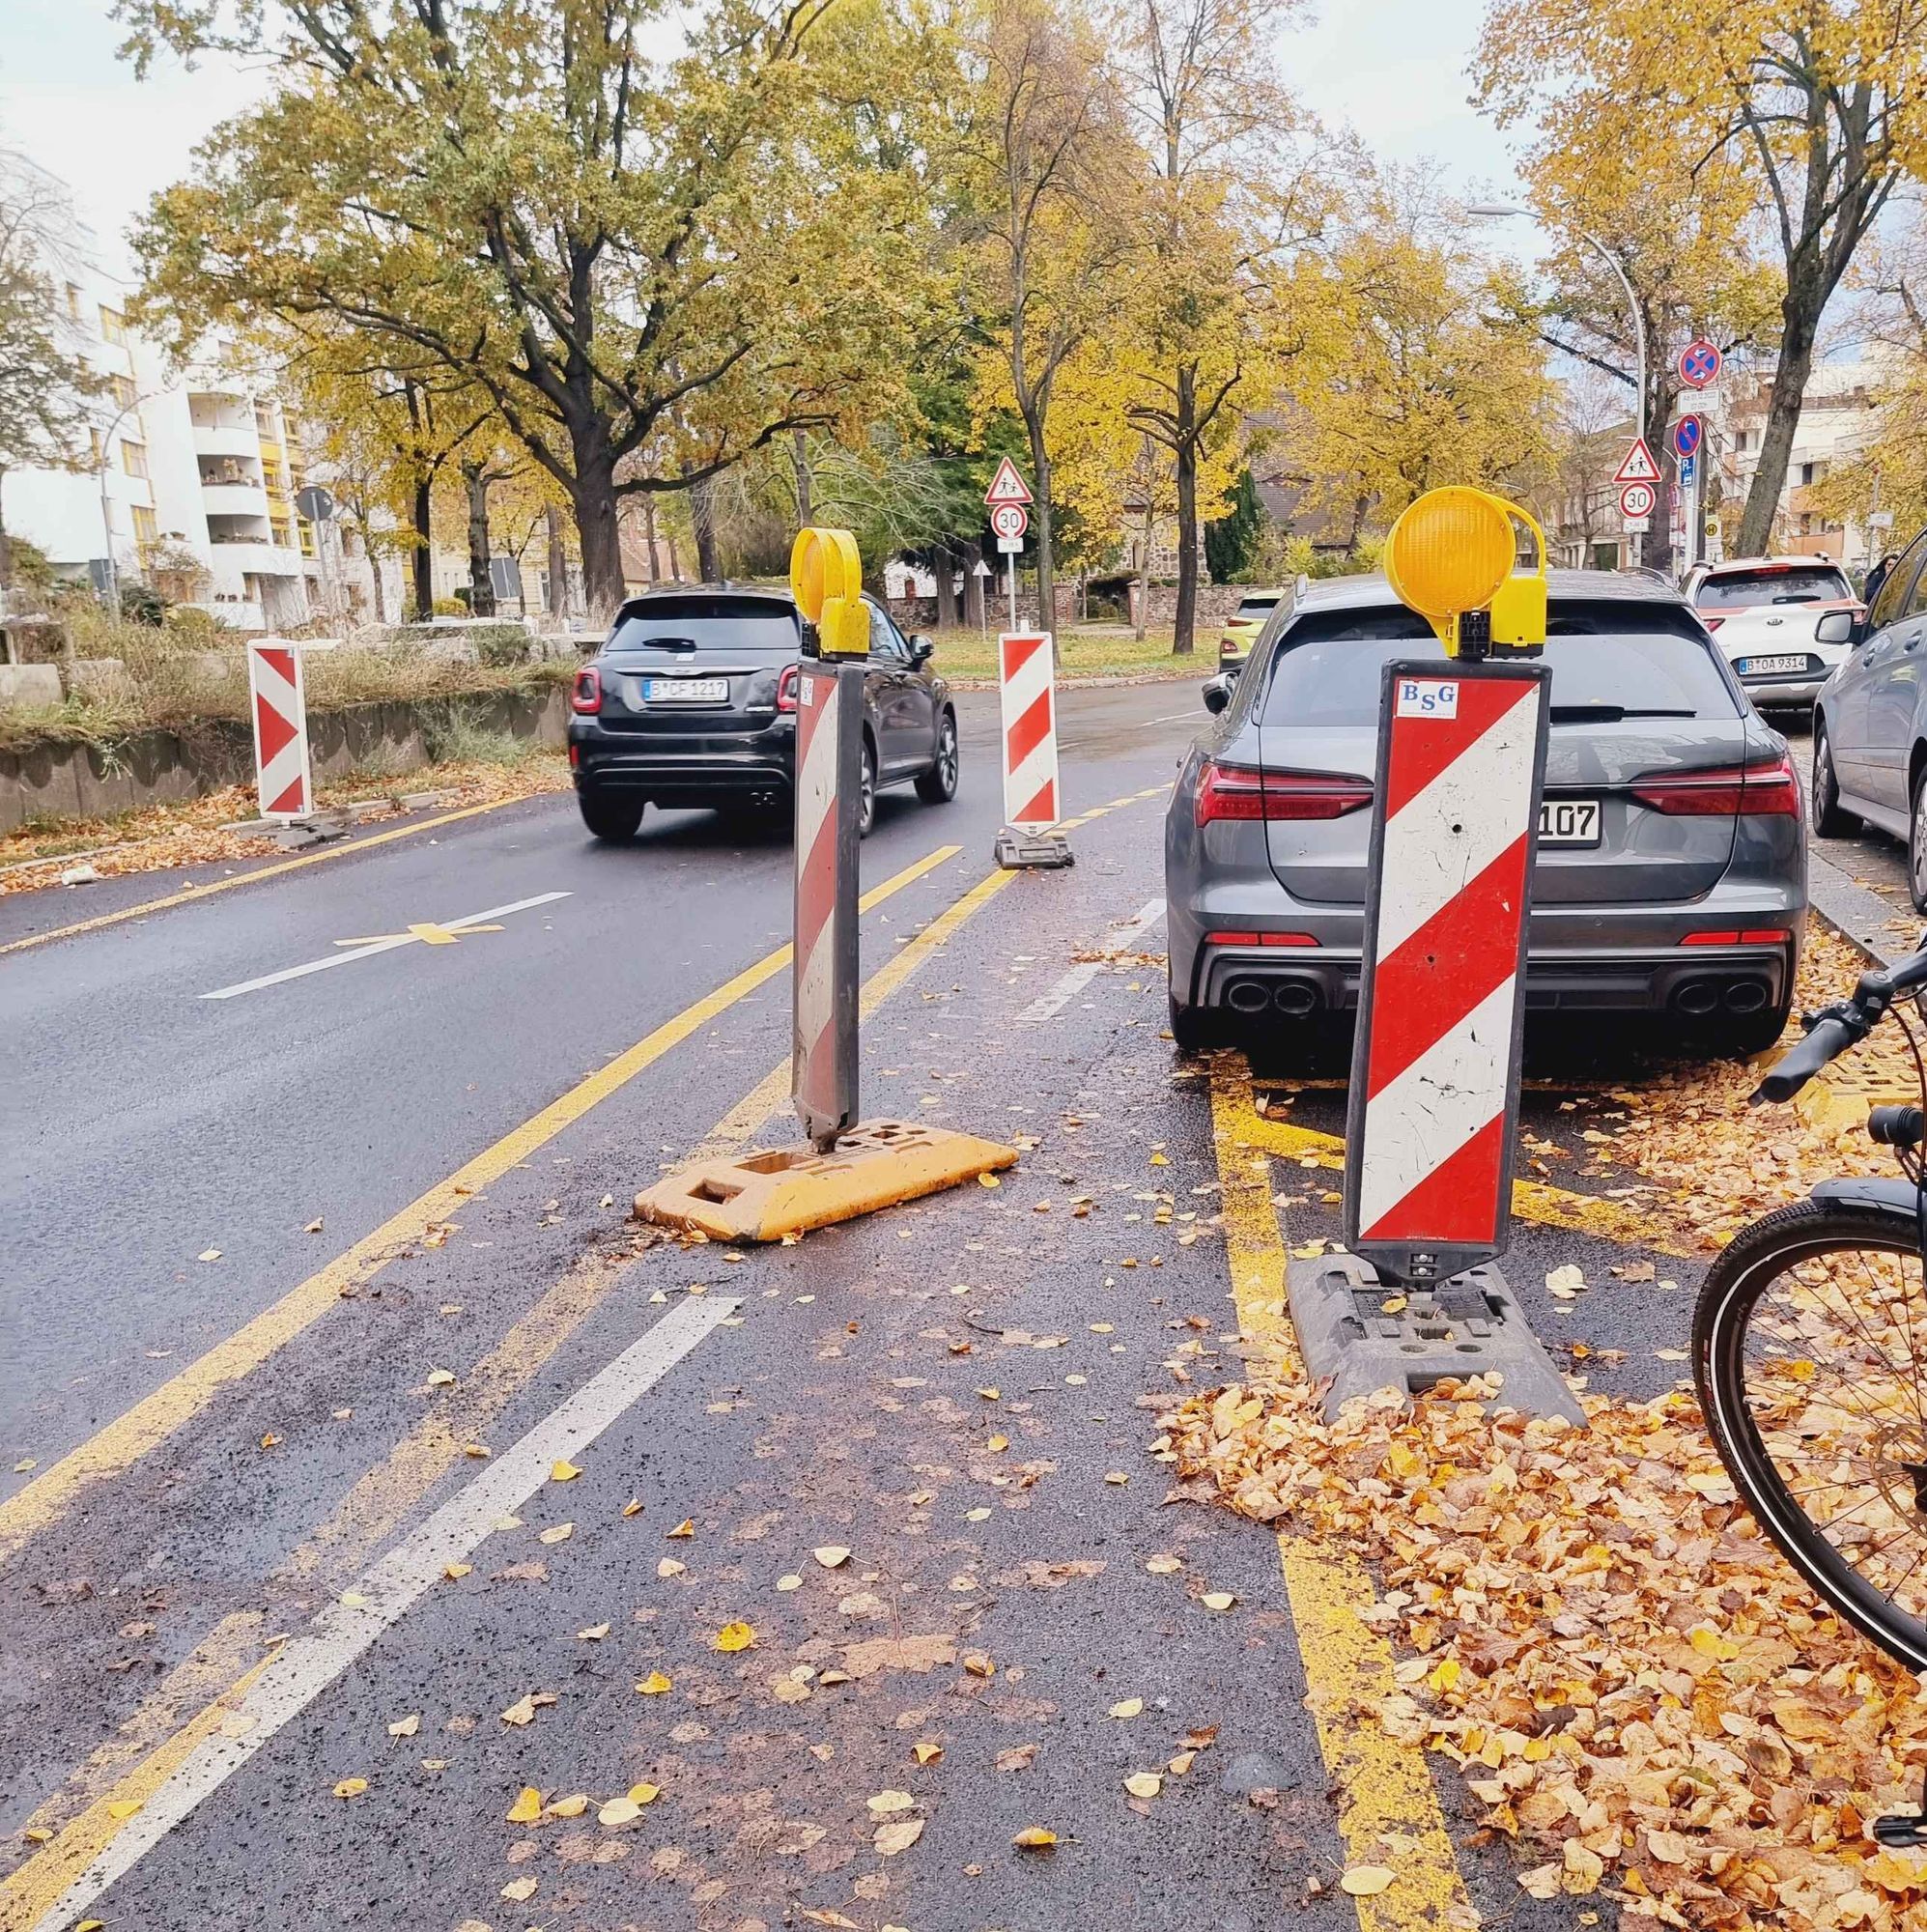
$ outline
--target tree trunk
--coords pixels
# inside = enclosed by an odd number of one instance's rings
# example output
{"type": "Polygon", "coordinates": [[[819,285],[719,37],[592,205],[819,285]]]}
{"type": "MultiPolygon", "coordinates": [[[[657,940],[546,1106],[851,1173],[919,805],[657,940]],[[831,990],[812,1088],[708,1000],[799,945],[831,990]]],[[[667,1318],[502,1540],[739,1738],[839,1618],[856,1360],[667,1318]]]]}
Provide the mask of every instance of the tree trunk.
{"type": "Polygon", "coordinates": [[[957,623],[957,611],[954,578],[954,562],[947,549],[939,547],[930,553],[932,571],[935,582],[936,621],[940,630],[953,629],[957,623]]]}
{"type": "Polygon", "coordinates": [[[800,428],[793,431],[792,452],[797,502],[798,528],[810,526],[813,517],[811,480],[808,460],[806,433],[800,428]]]}
{"type": "Polygon", "coordinates": [[[1173,649],[1174,655],[1191,655],[1194,650],[1198,578],[1196,369],[1188,364],[1178,370],[1175,414],[1175,465],[1176,495],[1177,569],[1173,649]]]}
{"type": "Polygon", "coordinates": [[[1147,633],[1151,576],[1150,565],[1154,529],[1154,505],[1151,492],[1148,489],[1145,494],[1142,535],[1140,540],[1134,619],[1134,638],[1142,642],[1147,633]]]}
{"type": "Polygon", "coordinates": [[[567,622],[569,611],[567,562],[560,514],[553,504],[545,507],[549,584],[548,614],[567,622]]]}
{"type": "Polygon", "coordinates": [[[412,522],[415,542],[412,552],[412,574],[415,621],[425,622],[433,615],[432,482],[424,477],[416,483],[413,494],[412,522]]]}
{"type": "Polygon", "coordinates": [[[585,599],[592,612],[610,612],[622,602],[626,588],[621,554],[617,497],[614,486],[614,460],[600,429],[590,429],[574,440],[576,469],[572,493],[585,599]]]}
{"type": "Polygon", "coordinates": [[[1759,462],[1746,497],[1737,542],[1737,554],[1743,556],[1765,555],[1771,551],[1772,531],[1788,471],[1793,441],[1812,366],[1820,303],[1809,284],[1818,280],[1814,275],[1790,284],[1782,305],[1784,327],[1759,462]]]}
{"type": "Polygon", "coordinates": [[[691,484],[688,491],[694,538],[696,546],[698,582],[718,583],[722,581],[714,521],[711,486],[707,480],[691,484]]]}
{"type": "Polygon", "coordinates": [[[1034,407],[1025,412],[1034,476],[1034,498],[1032,508],[1035,552],[1039,628],[1056,634],[1055,568],[1051,493],[1051,469],[1044,438],[1044,420],[1040,410],[1034,407]]]}
{"type": "Polygon", "coordinates": [[[383,581],[383,559],[371,546],[368,539],[368,526],[364,516],[361,522],[363,552],[370,565],[374,619],[377,625],[383,626],[387,623],[383,581]]]}
{"type": "Polygon", "coordinates": [[[670,578],[671,582],[679,583],[683,582],[676,539],[671,535],[668,540],[670,578]]]}
{"type": "Polygon", "coordinates": [[[648,581],[653,585],[661,582],[657,547],[658,543],[654,493],[645,493],[643,498],[645,534],[648,554],[647,558],[648,581]]]}
{"type": "Polygon", "coordinates": [[[983,559],[980,545],[974,540],[959,545],[963,568],[964,618],[967,625],[982,629],[985,623],[984,586],[987,580],[976,573],[976,565],[983,559]]]}
{"type": "Polygon", "coordinates": [[[489,477],[484,465],[465,460],[460,465],[466,491],[468,510],[468,538],[469,576],[469,611],[474,616],[492,616],[496,613],[490,566],[492,547],[488,514],[489,477]]]}

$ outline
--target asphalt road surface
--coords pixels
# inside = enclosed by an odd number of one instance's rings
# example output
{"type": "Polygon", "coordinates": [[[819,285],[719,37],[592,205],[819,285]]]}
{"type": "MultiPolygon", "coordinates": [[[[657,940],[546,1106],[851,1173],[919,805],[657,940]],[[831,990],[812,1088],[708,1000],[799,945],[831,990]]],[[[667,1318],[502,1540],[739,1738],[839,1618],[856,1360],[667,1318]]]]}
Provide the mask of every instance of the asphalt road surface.
{"type": "MultiPolygon", "coordinates": [[[[1462,1795],[1369,1722],[1371,1643],[1294,1625],[1272,1534],[1169,1495],[1152,1401],[1238,1374],[1236,1276],[1336,1230],[1337,1075],[1177,1060],[1164,1032],[1160,830],[1165,785],[1201,714],[1189,685],[1070,693],[1061,709],[1073,870],[996,874],[993,699],[966,697],[962,793],[946,809],[891,796],[865,852],[864,1110],[1010,1138],[1016,1172],[772,1249],[654,1242],[627,1218],[632,1196],[695,1149],[786,1142],[788,844],[740,841],[704,813],[653,814],[631,849],[594,846],[566,798],[542,798],[1,957],[10,1025],[1,1447],[0,1763],[0,1929],[385,1926],[767,1932],[779,1925],[1045,1932],[1088,1924],[1235,1929],[1594,1923],[1587,1901],[1524,1898],[1510,1850],[1474,1835],[1462,1795]],[[1375,1858],[1400,1874],[1369,1906],[1337,1889],[1345,1866],[1375,1858]],[[1261,1165],[1258,1224],[1220,1225],[1219,1202],[1261,1165]]],[[[1565,1365],[1579,1335],[1535,1285],[1569,1259],[1601,1286],[1583,1315],[1595,1385],[1650,1394],[1679,1374],[1654,1348],[1684,1334],[1697,1262],[1668,1263],[1677,1290],[1605,1285],[1630,1236],[1577,1163],[1544,1169],[1566,1205],[1523,1229],[1508,1269],[1565,1365]]],[[[0,906],[0,945],[144,898],[124,883],[0,906]]],[[[1528,1102],[1529,1127],[1572,1122],[1556,1064],[1528,1102]]],[[[1588,1104],[1627,1068],[1608,1049],[1570,1073],[1588,1104]]]]}

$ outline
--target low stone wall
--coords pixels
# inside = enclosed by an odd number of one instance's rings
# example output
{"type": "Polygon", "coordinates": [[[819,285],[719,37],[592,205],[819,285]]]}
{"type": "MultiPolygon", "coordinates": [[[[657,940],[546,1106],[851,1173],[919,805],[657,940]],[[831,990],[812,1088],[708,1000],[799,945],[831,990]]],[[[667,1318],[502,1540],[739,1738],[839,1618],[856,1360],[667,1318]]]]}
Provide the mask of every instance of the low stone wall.
{"type": "MultiPolygon", "coordinates": [[[[107,745],[46,741],[26,750],[0,750],[0,833],[34,819],[107,816],[156,804],[180,802],[253,779],[251,733],[242,721],[210,720],[190,729],[143,731],[107,745]]],[[[377,702],[309,715],[311,760],[317,781],[334,780],[361,770],[399,774],[429,764],[435,743],[452,718],[476,730],[503,732],[533,746],[559,747],[566,741],[568,691],[558,688],[537,695],[496,693],[434,699],[421,704],[377,702]]]]}

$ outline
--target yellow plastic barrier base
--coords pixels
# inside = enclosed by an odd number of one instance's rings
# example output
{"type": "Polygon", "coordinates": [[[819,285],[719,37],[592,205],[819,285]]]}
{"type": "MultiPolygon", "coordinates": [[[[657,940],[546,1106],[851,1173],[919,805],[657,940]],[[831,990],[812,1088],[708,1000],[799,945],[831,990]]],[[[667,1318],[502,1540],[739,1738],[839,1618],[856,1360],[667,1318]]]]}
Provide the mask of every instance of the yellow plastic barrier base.
{"type": "Polygon", "coordinates": [[[767,1242],[853,1218],[1015,1165],[1016,1151],[971,1135],[912,1122],[878,1121],[859,1124],[826,1153],[810,1149],[764,1151],[734,1158],[700,1162],[668,1177],[636,1196],[635,1211],[638,1219],[662,1226],[701,1233],[718,1241],[767,1242]]]}

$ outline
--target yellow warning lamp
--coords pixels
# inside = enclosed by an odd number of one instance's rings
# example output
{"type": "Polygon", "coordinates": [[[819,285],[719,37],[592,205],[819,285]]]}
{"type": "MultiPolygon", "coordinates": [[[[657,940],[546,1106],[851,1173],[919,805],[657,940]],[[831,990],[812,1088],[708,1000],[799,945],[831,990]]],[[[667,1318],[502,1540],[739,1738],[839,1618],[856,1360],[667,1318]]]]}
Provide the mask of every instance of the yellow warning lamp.
{"type": "Polygon", "coordinates": [[[806,618],[817,628],[820,651],[825,657],[866,655],[870,644],[869,613],[862,599],[861,560],[854,535],[845,529],[811,526],[801,529],[792,547],[790,581],[793,597],[806,618]]]}
{"type": "Polygon", "coordinates": [[[1492,494],[1463,485],[1426,492],[1400,516],[1388,539],[1384,560],[1387,577],[1402,601],[1427,618],[1452,657],[1483,657],[1488,645],[1519,650],[1535,650],[1544,642],[1546,614],[1545,549],[1543,531],[1528,512],[1492,494]],[[1530,534],[1536,558],[1534,570],[1517,572],[1520,527],[1530,534]],[[1489,621],[1460,626],[1467,615],[1489,612],[1489,621]]]}

